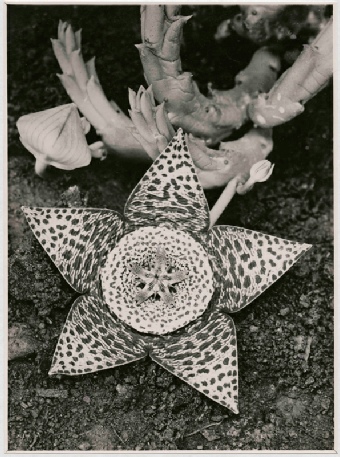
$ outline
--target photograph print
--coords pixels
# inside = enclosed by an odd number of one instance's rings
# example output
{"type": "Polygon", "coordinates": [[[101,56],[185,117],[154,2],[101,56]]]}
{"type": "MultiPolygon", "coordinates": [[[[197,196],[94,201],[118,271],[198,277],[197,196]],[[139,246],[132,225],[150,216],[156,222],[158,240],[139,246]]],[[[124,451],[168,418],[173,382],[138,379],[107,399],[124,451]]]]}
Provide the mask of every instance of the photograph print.
{"type": "Polygon", "coordinates": [[[167,4],[119,5],[41,4],[7,4],[8,158],[8,451],[148,452],[321,451],[334,450],[333,399],[333,91],[333,13],[331,4],[248,4],[181,5],[167,4]]]}

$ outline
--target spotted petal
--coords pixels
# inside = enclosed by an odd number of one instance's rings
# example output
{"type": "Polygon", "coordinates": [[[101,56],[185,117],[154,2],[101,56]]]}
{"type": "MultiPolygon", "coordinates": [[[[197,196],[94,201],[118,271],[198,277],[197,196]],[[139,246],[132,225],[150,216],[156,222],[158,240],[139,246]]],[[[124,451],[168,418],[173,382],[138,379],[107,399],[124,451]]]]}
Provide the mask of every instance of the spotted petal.
{"type": "Polygon", "coordinates": [[[77,291],[81,293],[94,289],[96,283],[99,279],[99,270],[104,265],[107,253],[112,250],[122,234],[123,224],[121,217],[118,213],[108,210],[73,208],[39,208],[23,207],[26,218],[34,234],[68,283],[77,291]]]}
{"type": "Polygon", "coordinates": [[[132,193],[126,203],[124,215],[132,228],[168,223],[171,227],[192,232],[207,231],[209,226],[209,208],[202,188],[199,182],[181,128],[176,135],[162,153],[154,162],[132,193]]]}
{"type": "Polygon", "coordinates": [[[253,231],[231,226],[216,226],[209,231],[208,242],[212,257],[212,264],[216,280],[221,284],[221,297],[223,297],[223,307],[232,312],[240,310],[251,302],[285,273],[299,258],[305,252],[310,249],[311,245],[294,242],[253,231]]]}
{"type": "Polygon", "coordinates": [[[78,298],[73,305],[69,314],[56,348],[49,375],[55,374],[78,375],[97,371],[129,363],[147,356],[146,345],[138,334],[128,328],[110,313],[105,303],[97,296],[84,295],[78,298]]]}
{"type": "Polygon", "coordinates": [[[170,335],[155,343],[150,354],[151,358],[163,367],[186,382],[199,391],[218,403],[231,409],[234,413],[238,413],[238,384],[236,332],[232,319],[224,313],[210,314],[204,324],[199,329],[195,324],[189,332],[179,336],[170,335]]]}

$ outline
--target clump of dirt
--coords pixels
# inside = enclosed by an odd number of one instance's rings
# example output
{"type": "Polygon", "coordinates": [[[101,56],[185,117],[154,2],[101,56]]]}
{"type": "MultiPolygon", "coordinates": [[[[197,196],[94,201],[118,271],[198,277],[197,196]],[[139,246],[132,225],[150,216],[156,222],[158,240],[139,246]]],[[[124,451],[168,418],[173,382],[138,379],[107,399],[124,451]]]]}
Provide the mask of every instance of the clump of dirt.
{"type": "MultiPolygon", "coordinates": [[[[20,209],[22,205],[42,206],[65,205],[73,198],[73,204],[114,209],[122,213],[126,199],[148,166],[124,161],[121,157],[110,156],[105,162],[93,161],[89,167],[69,172],[51,169],[45,181],[34,175],[34,158],[20,144],[15,124],[18,117],[29,112],[43,110],[69,101],[55,74],[59,71],[48,38],[56,36],[58,19],[71,20],[76,28],[82,28],[85,59],[97,55],[98,72],[106,94],[127,111],[127,88],[137,89],[144,81],[135,43],[139,42],[139,6],[36,6],[8,5],[9,87],[9,314],[10,327],[20,323],[29,326],[31,339],[39,345],[24,356],[11,361],[9,367],[9,449],[18,451],[83,450],[333,450],[333,271],[332,201],[332,88],[328,87],[307,104],[305,112],[291,122],[274,130],[275,146],[270,158],[276,165],[271,180],[256,186],[249,194],[235,198],[218,223],[240,226],[289,239],[313,244],[313,249],[286,274],[246,309],[233,315],[238,335],[240,415],[236,415],[202,395],[148,359],[118,368],[82,376],[49,378],[48,372],[56,342],[76,294],[65,282],[30,232],[20,209]]],[[[235,12],[221,6],[199,7],[185,29],[182,57],[186,69],[190,69],[202,87],[210,80],[220,89],[231,87],[234,74],[246,65],[253,51],[241,38],[233,37],[237,41],[214,42],[213,35],[220,21],[235,12]]],[[[207,191],[208,201],[213,204],[221,190],[207,191]]]]}

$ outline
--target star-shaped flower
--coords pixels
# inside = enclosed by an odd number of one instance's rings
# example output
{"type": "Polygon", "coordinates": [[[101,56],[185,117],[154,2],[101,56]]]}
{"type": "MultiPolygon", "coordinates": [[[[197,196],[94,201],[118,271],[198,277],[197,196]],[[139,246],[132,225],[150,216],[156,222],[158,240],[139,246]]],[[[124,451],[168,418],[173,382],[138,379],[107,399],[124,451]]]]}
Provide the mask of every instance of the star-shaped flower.
{"type": "Polygon", "coordinates": [[[209,227],[209,208],[197,176],[181,130],[180,129],[169,145],[155,161],[131,194],[125,206],[124,217],[109,209],[24,208],[25,215],[34,234],[66,280],[81,296],[77,298],[71,309],[56,348],[49,374],[80,375],[129,363],[149,355],[157,363],[218,403],[238,413],[238,381],[236,331],[229,313],[240,310],[256,298],[285,272],[310,246],[289,241],[241,228],[226,226],[209,227]]]}

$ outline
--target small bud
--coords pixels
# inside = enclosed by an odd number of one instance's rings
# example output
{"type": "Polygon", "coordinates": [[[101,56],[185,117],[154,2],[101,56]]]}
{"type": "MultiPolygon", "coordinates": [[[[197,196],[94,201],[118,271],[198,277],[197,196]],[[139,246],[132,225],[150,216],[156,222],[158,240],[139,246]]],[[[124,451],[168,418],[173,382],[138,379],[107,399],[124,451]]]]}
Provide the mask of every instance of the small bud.
{"type": "Polygon", "coordinates": [[[106,159],[107,155],[107,150],[103,142],[102,141],[98,141],[88,146],[91,151],[91,155],[93,158],[97,158],[101,160],[102,160],[106,159]]]}
{"type": "Polygon", "coordinates": [[[263,160],[256,163],[251,167],[250,172],[250,178],[249,180],[253,183],[266,181],[271,175],[273,171],[274,165],[270,161],[266,160],[263,160]]]}
{"type": "Polygon", "coordinates": [[[253,165],[250,170],[250,176],[247,182],[243,184],[239,183],[237,187],[236,191],[239,195],[243,195],[252,189],[255,183],[262,182],[266,181],[271,175],[273,171],[274,165],[270,161],[266,160],[261,160],[253,165]]]}

